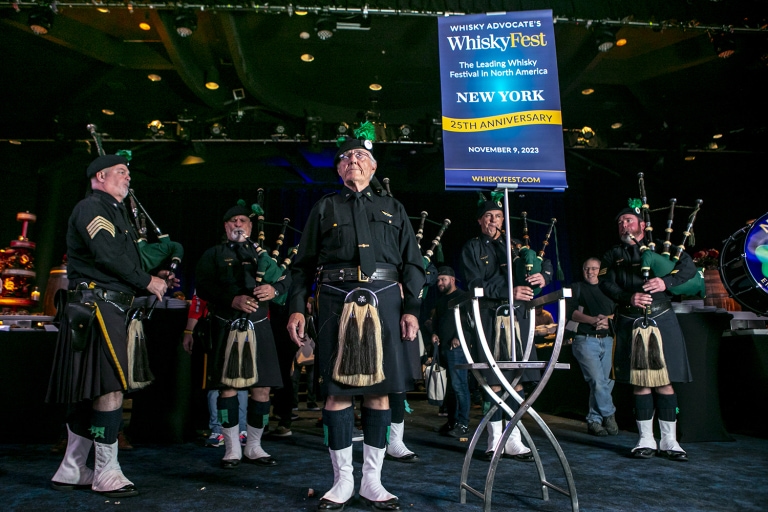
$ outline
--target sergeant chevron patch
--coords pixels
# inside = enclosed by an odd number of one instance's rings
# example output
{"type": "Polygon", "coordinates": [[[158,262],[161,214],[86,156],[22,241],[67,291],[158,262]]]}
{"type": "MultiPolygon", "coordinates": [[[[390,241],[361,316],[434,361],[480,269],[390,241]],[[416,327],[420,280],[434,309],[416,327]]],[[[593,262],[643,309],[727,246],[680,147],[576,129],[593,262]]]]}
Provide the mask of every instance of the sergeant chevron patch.
{"type": "Polygon", "coordinates": [[[93,239],[99,231],[103,229],[110,233],[114,238],[115,234],[115,229],[114,225],[102,216],[97,216],[88,224],[87,229],[89,236],[93,239]]]}

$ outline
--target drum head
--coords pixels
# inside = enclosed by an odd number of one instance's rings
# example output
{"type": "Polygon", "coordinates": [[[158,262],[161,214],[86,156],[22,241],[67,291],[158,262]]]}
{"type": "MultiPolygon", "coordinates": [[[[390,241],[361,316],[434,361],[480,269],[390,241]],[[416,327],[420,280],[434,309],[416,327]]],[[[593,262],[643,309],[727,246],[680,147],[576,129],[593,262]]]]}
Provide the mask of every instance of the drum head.
{"type": "Polygon", "coordinates": [[[747,308],[760,315],[768,315],[768,212],[751,224],[734,233],[725,243],[721,256],[720,272],[724,284],[734,299],[747,308]]]}

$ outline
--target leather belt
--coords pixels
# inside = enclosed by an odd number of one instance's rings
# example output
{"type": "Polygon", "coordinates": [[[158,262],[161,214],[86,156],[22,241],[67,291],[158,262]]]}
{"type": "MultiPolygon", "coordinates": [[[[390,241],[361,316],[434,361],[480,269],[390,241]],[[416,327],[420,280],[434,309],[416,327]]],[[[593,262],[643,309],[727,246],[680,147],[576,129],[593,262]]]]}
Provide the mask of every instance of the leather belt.
{"type": "Polygon", "coordinates": [[[509,304],[509,301],[505,299],[493,299],[480,297],[482,298],[478,298],[479,306],[484,308],[495,309],[499,306],[509,304]]]}
{"type": "Polygon", "coordinates": [[[609,334],[579,334],[576,336],[590,337],[598,339],[601,339],[611,337],[611,335],[609,334]]]}
{"type": "Polygon", "coordinates": [[[346,282],[352,281],[357,282],[382,281],[392,281],[397,282],[399,278],[398,270],[386,268],[378,268],[371,276],[367,276],[362,272],[359,267],[332,269],[325,269],[321,271],[320,279],[321,283],[346,282]]]}
{"type": "MultiPolygon", "coordinates": [[[[621,314],[625,316],[632,317],[640,317],[644,315],[644,308],[641,308],[629,305],[625,305],[621,307],[621,314]]],[[[655,315],[663,312],[672,308],[670,301],[662,301],[660,302],[656,302],[651,305],[650,314],[655,315]]]]}
{"type": "Polygon", "coordinates": [[[68,302],[82,302],[94,299],[109,301],[122,306],[130,307],[134,301],[134,296],[126,293],[98,288],[88,288],[90,289],[70,290],[67,291],[67,298],[68,302]]]}

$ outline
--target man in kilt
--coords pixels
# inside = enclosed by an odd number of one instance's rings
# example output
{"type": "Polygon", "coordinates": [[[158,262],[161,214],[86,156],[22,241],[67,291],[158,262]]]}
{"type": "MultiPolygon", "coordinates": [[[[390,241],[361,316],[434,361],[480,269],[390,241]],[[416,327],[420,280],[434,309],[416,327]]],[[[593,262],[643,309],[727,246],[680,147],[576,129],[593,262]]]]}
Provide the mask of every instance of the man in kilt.
{"type": "Polygon", "coordinates": [[[63,312],[47,397],[47,402],[68,404],[67,422],[68,436],[67,451],[50,485],[57,490],[88,488],[112,498],[135,496],[139,491],[123,474],[117,459],[118,445],[117,438],[122,418],[123,393],[147,385],[152,378],[147,365],[145,350],[135,350],[134,341],[143,342],[143,336],[134,332],[129,336],[126,328],[129,318],[136,310],[132,308],[134,296],[148,292],[161,300],[170,283],[177,282],[171,273],[163,270],[154,277],[142,269],[136,234],[129,220],[123,201],[129,193],[130,177],[127,157],[116,155],[103,155],[93,161],[86,170],[93,192],[76,205],[68,221],[67,246],[69,290],[63,312]],[[93,471],[85,465],[91,448],[95,447],[95,465],[93,471]]]}
{"type": "Polygon", "coordinates": [[[300,346],[307,341],[305,320],[306,304],[315,284],[317,342],[316,371],[322,393],[326,398],[323,414],[323,423],[334,473],[333,487],[320,499],[318,510],[341,510],[355,494],[352,461],[352,436],[354,425],[353,396],[363,395],[361,417],[364,434],[362,480],[358,493],[366,503],[378,510],[400,510],[399,498],[386,490],[380,479],[391,416],[388,394],[407,391],[413,380],[407,368],[402,342],[413,342],[417,334],[421,294],[425,279],[423,260],[411,224],[402,204],[390,197],[373,192],[370,184],[377,167],[370,140],[348,139],[341,143],[333,161],[345,186],[341,191],[324,196],[314,205],[305,226],[296,259],[293,264],[288,330],[293,341],[300,346]]]}
{"type": "Polygon", "coordinates": [[[677,397],[671,382],[691,382],[692,378],[683,335],[670,301],[670,288],[684,283],[696,275],[696,269],[690,257],[684,251],[671,274],[644,279],[641,272],[642,251],[646,227],[639,207],[627,207],[616,216],[621,244],[615,246],[603,255],[599,283],[602,292],[617,303],[616,344],[614,355],[615,381],[634,385],[635,412],[640,438],[631,452],[634,458],[646,459],[657,455],[657,445],[653,431],[654,409],[658,414],[661,438],[658,448],[658,455],[674,461],[687,461],[687,455],[676,440],[677,397]],[[649,309],[647,324],[643,319],[649,309]]]}
{"type": "Polygon", "coordinates": [[[264,250],[250,241],[254,208],[248,208],[242,200],[226,212],[223,217],[226,241],[206,250],[196,268],[197,294],[207,302],[211,317],[212,347],[213,358],[207,376],[209,389],[219,388],[217,407],[226,451],[220,465],[226,469],[236,468],[241,461],[261,466],[275,466],[277,461],[262,448],[261,440],[269,420],[270,402],[270,389],[282,387],[275,342],[268,316],[268,302],[284,291],[288,282],[284,279],[278,280],[279,268],[264,250]],[[239,436],[239,406],[237,389],[248,389],[250,396],[247,407],[247,439],[245,447],[241,447],[239,436]]]}

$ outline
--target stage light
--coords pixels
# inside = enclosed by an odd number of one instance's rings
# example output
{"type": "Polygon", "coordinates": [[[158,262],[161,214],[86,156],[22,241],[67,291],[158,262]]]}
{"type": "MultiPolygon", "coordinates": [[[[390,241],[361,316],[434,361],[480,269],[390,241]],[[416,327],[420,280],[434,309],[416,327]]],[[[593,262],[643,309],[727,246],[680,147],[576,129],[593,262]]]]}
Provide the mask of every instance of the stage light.
{"type": "Polygon", "coordinates": [[[34,34],[39,35],[47,35],[52,27],[54,16],[54,12],[51,6],[38,6],[30,12],[28,19],[28,25],[34,34]]]}
{"type": "Polygon", "coordinates": [[[349,126],[346,122],[342,122],[337,125],[336,129],[336,133],[337,137],[341,137],[346,136],[349,130],[349,126]]]}
{"type": "Polygon", "coordinates": [[[581,136],[584,140],[588,141],[593,138],[595,134],[594,130],[590,127],[589,126],[585,126],[580,130],[581,136]]]}
{"type": "Polygon", "coordinates": [[[212,67],[206,72],[205,83],[205,87],[210,90],[218,90],[219,86],[220,79],[218,70],[214,67],[212,67]]]}
{"type": "Polygon", "coordinates": [[[593,31],[597,47],[600,52],[607,52],[614,47],[616,43],[616,39],[614,30],[602,25],[597,24],[593,26],[593,31]]]}
{"type": "Polygon", "coordinates": [[[162,80],[162,78],[160,75],[156,74],[152,73],[154,74],[150,74],[147,76],[149,80],[153,82],[157,82],[162,80]]]}
{"type": "Polygon", "coordinates": [[[224,138],[227,136],[226,131],[226,127],[220,123],[213,123],[209,129],[210,135],[215,138],[224,138]]]}
{"type": "Polygon", "coordinates": [[[273,133],[271,137],[274,140],[278,140],[283,139],[288,137],[287,130],[287,126],[281,122],[276,125],[274,129],[273,133]]]}
{"type": "Polygon", "coordinates": [[[147,127],[152,134],[162,134],[162,130],[164,126],[160,120],[152,120],[147,126],[147,127]]]}
{"type": "Polygon", "coordinates": [[[410,138],[412,134],[412,129],[410,125],[406,124],[405,124],[399,127],[399,135],[398,140],[402,141],[406,141],[411,139],[410,138]]]}
{"type": "Polygon", "coordinates": [[[323,17],[318,20],[315,26],[315,30],[318,36],[322,40],[327,40],[331,38],[336,30],[337,26],[336,24],[336,20],[328,17],[323,17]]]}
{"type": "Polygon", "coordinates": [[[175,19],[175,25],[178,35],[182,37],[190,37],[197,27],[197,14],[190,10],[181,10],[177,12],[175,19]]]}

